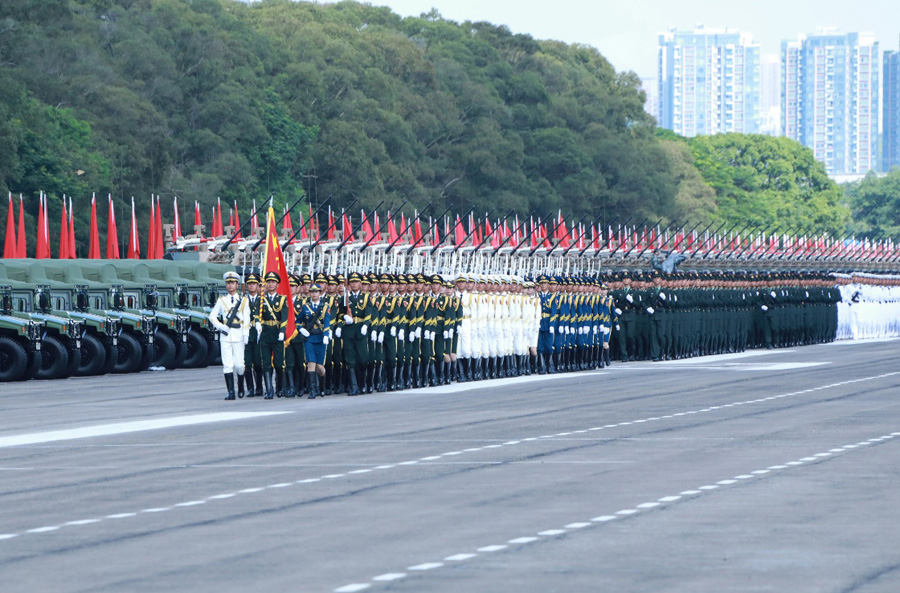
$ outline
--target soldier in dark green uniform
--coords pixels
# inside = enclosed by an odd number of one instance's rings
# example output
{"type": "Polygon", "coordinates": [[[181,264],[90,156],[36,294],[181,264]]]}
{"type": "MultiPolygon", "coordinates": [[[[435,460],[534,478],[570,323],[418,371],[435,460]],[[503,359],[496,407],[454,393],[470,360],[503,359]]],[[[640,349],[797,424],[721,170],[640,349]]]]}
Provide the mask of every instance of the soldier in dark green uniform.
{"type": "Polygon", "coordinates": [[[368,350],[370,314],[369,302],[370,298],[368,293],[361,291],[362,276],[354,271],[348,276],[349,286],[349,292],[346,296],[346,303],[343,315],[344,325],[342,329],[343,351],[349,379],[349,388],[348,395],[354,396],[360,393],[360,386],[363,382],[360,374],[368,363],[368,350]]]}
{"type": "MultiPolygon", "coordinates": [[[[284,385],[281,395],[286,398],[292,398],[303,393],[303,387],[300,377],[305,374],[304,345],[305,337],[295,332],[295,334],[285,346],[285,362],[284,385]]],[[[300,287],[303,279],[296,275],[290,275],[289,281],[292,292],[292,305],[294,309],[295,318],[302,313],[304,304],[307,298],[300,295],[300,287]]]]}
{"type": "Polygon", "coordinates": [[[278,286],[281,280],[280,276],[275,272],[270,272],[265,275],[266,293],[259,301],[259,309],[255,316],[258,320],[259,346],[262,370],[265,383],[266,392],[265,399],[274,399],[275,389],[273,379],[273,368],[278,380],[282,377],[284,366],[284,341],[288,315],[287,300],[284,296],[277,293],[278,286]]]}
{"type": "Polygon", "coordinates": [[[247,298],[251,317],[249,339],[244,351],[244,364],[245,372],[243,377],[247,390],[247,397],[263,397],[263,383],[262,366],[258,341],[259,337],[256,326],[258,320],[256,316],[259,310],[260,292],[260,279],[258,274],[252,273],[247,276],[246,283],[248,293],[247,298]]]}

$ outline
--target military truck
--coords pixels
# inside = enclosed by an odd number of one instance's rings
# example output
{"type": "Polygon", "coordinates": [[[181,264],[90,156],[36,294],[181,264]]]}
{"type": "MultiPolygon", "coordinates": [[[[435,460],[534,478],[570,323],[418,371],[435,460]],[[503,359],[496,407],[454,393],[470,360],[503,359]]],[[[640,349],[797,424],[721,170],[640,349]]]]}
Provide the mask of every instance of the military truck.
{"type": "Polygon", "coordinates": [[[40,368],[41,358],[40,353],[42,336],[44,332],[42,321],[20,318],[10,315],[13,306],[11,294],[0,294],[0,382],[20,381],[33,378],[40,368]]]}

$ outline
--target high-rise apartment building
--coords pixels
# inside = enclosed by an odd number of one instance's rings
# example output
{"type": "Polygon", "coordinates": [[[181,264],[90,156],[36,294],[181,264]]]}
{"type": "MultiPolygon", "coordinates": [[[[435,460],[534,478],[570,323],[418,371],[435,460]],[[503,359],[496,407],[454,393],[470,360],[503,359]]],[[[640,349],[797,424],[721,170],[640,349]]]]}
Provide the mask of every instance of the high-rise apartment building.
{"type": "Polygon", "coordinates": [[[878,44],[873,35],[852,33],[843,34],[832,31],[821,31],[815,35],[800,37],[798,41],[782,42],[782,133],[812,149],[816,159],[824,163],[830,175],[862,174],[878,168],[879,89],[878,44]]]}
{"type": "Polygon", "coordinates": [[[732,132],[758,133],[760,125],[760,50],[749,34],[720,29],[708,29],[701,27],[688,31],[673,30],[659,36],[658,59],[658,124],[686,137],[732,132]]]}
{"type": "Polygon", "coordinates": [[[900,167],[900,52],[894,51],[885,51],[883,55],[883,141],[882,145],[883,155],[882,170],[886,172],[895,166],[900,167]]]}

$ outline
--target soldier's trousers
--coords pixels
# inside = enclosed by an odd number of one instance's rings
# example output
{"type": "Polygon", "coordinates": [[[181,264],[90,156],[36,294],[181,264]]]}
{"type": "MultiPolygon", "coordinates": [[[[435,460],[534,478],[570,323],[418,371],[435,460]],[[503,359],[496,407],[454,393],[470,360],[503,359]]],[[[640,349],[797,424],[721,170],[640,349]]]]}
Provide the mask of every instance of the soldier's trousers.
{"type": "Polygon", "coordinates": [[[358,338],[346,339],[343,340],[343,349],[344,361],[347,367],[352,369],[361,366],[365,366],[369,361],[369,353],[368,346],[369,340],[368,336],[359,336],[358,338]]]}
{"type": "Polygon", "coordinates": [[[284,369],[284,343],[278,340],[279,329],[276,327],[263,327],[262,334],[258,343],[260,354],[262,370],[266,372],[274,368],[280,370],[284,369]]]}

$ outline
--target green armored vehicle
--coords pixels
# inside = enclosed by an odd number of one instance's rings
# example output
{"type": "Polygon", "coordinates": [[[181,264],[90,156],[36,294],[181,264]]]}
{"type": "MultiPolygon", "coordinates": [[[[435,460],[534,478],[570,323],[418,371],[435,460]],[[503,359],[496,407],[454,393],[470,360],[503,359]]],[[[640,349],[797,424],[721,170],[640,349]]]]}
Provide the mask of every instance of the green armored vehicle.
{"type": "Polygon", "coordinates": [[[0,294],[0,382],[19,381],[33,378],[40,368],[41,360],[40,352],[42,336],[44,332],[42,321],[21,318],[12,316],[12,301],[11,294],[0,294]]]}

